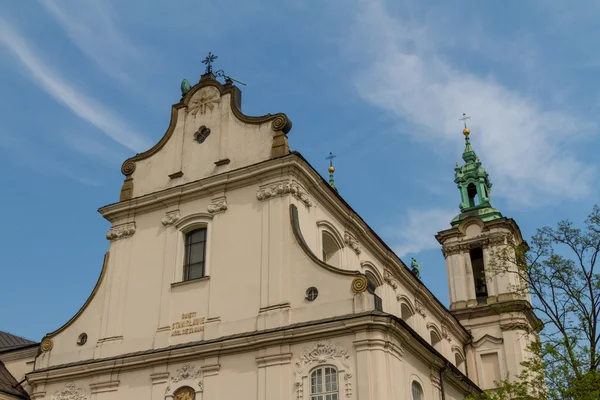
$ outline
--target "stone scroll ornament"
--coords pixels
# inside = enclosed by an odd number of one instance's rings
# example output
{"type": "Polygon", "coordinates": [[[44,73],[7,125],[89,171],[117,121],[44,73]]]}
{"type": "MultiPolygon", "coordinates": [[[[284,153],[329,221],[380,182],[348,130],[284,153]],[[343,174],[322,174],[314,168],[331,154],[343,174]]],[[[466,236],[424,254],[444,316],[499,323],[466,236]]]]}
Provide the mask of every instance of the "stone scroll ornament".
{"type": "Polygon", "coordinates": [[[87,399],[85,395],[85,390],[81,388],[77,388],[74,383],[67,383],[64,389],[55,393],[52,399],[55,400],[85,400],[87,399]]]}
{"type": "Polygon", "coordinates": [[[328,340],[321,340],[312,348],[307,348],[303,349],[301,356],[296,362],[297,371],[295,373],[296,399],[300,400],[304,399],[303,394],[304,389],[303,384],[303,378],[313,366],[329,363],[338,364],[344,373],[344,385],[346,398],[351,398],[352,394],[351,377],[352,379],[352,368],[350,364],[350,357],[346,348],[342,346],[333,344],[328,340]]]}
{"type": "MultiPolygon", "coordinates": [[[[176,373],[171,377],[169,382],[166,388],[165,393],[169,393],[171,390],[171,385],[179,383],[187,383],[193,386],[197,385],[199,392],[203,392],[204,388],[201,379],[201,374],[199,370],[197,370],[195,366],[191,364],[185,364],[177,369],[176,373]]],[[[177,394],[183,387],[174,392],[177,394]]],[[[186,393],[184,390],[182,393],[186,393]]],[[[185,397],[181,398],[185,400],[185,397]]]]}

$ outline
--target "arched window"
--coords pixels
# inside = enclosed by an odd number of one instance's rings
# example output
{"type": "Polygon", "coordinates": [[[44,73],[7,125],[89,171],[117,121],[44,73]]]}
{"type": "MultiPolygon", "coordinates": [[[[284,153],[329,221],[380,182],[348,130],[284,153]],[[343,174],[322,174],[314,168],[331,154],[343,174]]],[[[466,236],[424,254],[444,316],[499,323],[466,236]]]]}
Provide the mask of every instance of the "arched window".
{"type": "Polygon", "coordinates": [[[184,386],[176,390],[173,395],[173,400],[195,400],[195,393],[194,389],[188,386],[184,386]]]}
{"type": "Polygon", "coordinates": [[[475,185],[476,184],[470,183],[467,187],[467,192],[469,200],[469,206],[472,207],[476,206],[479,202],[478,200],[477,189],[475,185]]]}
{"type": "Polygon", "coordinates": [[[463,357],[457,352],[455,352],[455,365],[460,371],[464,373],[464,364],[463,366],[464,361],[463,357]]]}
{"type": "Polygon", "coordinates": [[[310,400],[338,400],[338,373],[335,367],[329,366],[325,366],[323,367],[319,367],[313,370],[310,375],[310,400]]]}
{"type": "Polygon", "coordinates": [[[412,399],[415,400],[423,400],[423,390],[421,386],[417,381],[413,381],[411,386],[412,394],[412,399]]]}
{"type": "Polygon", "coordinates": [[[401,313],[401,319],[408,323],[412,328],[411,322],[411,318],[413,315],[413,313],[407,304],[403,303],[402,302],[400,307],[401,313]]]}
{"type": "Polygon", "coordinates": [[[184,268],[183,281],[191,280],[201,278],[205,276],[205,256],[207,232],[207,228],[199,228],[201,229],[196,229],[187,233],[185,237],[185,251],[184,268]]]}
{"type": "Polygon", "coordinates": [[[440,337],[435,331],[431,330],[430,333],[430,341],[432,346],[439,352],[441,352],[441,339],[440,337]]]}
{"type": "Polygon", "coordinates": [[[340,267],[340,248],[335,240],[332,235],[327,232],[322,232],[322,258],[323,262],[336,267],[340,267]]]}

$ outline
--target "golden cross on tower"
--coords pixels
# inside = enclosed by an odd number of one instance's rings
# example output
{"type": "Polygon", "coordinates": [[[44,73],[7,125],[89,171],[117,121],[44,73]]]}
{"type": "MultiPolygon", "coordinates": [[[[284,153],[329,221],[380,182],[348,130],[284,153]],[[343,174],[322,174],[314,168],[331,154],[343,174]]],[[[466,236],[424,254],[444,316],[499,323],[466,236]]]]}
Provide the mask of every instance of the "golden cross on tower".
{"type": "Polygon", "coordinates": [[[463,117],[459,119],[459,120],[464,122],[464,126],[463,133],[467,138],[467,140],[470,133],[470,131],[467,127],[466,121],[471,118],[470,116],[466,116],[465,112],[464,114],[463,112],[463,117]]]}

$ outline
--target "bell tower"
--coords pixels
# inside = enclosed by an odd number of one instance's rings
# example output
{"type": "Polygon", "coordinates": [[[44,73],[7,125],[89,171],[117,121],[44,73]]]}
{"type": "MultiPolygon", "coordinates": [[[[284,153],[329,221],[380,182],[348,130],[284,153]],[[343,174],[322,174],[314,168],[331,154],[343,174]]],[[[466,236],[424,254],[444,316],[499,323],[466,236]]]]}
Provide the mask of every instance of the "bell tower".
{"type": "Polygon", "coordinates": [[[436,238],[442,247],[448,277],[451,312],[472,335],[472,342],[467,347],[468,376],[484,389],[490,389],[497,386],[495,382],[517,376],[522,370],[520,363],[529,357],[528,344],[537,337],[533,328],[538,326],[538,320],[532,309],[529,295],[518,289],[524,286],[515,273],[498,273],[494,261],[498,255],[520,248],[528,248],[514,219],[503,217],[500,211],[492,207],[490,194],[492,185],[487,172],[471,146],[470,131],[465,124],[463,132],[465,139],[465,149],[462,156],[464,165],[456,164],[454,181],[460,191],[461,201],[459,208],[460,212],[451,222],[451,228],[437,233],[436,238]]]}

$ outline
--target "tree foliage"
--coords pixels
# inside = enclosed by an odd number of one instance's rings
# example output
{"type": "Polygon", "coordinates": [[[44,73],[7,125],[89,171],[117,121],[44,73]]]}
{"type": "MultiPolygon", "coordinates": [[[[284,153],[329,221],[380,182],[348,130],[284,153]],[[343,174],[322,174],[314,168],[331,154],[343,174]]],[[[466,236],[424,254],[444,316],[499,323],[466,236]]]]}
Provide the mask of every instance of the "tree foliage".
{"type": "Polygon", "coordinates": [[[495,392],[485,394],[483,398],[490,399],[595,400],[600,399],[600,274],[597,270],[596,264],[600,249],[600,207],[594,206],[583,227],[577,228],[568,220],[559,222],[555,228],[547,227],[538,229],[528,245],[511,245],[494,253],[489,274],[512,274],[516,276],[513,290],[525,296],[530,294],[534,310],[543,323],[543,329],[538,333],[541,341],[535,340],[530,347],[532,358],[522,363],[524,368],[517,380],[503,381],[495,392]]]}

